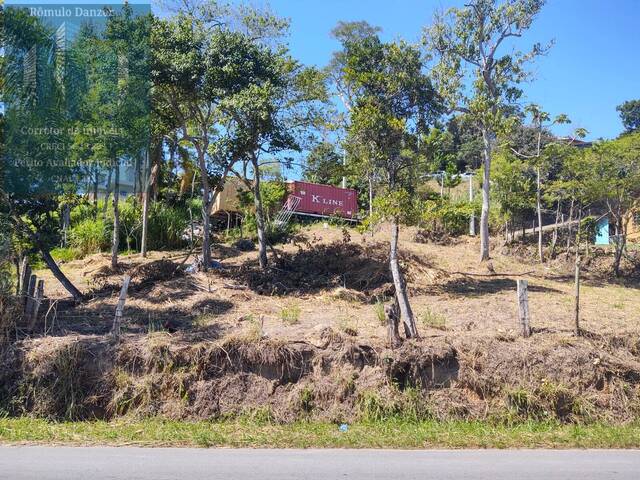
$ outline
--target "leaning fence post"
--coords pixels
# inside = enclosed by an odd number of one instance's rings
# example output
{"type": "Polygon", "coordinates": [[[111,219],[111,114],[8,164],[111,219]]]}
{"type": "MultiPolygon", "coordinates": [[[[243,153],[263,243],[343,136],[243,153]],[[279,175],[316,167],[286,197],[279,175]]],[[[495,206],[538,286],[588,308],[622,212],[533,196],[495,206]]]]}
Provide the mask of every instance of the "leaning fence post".
{"type": "Polygon", "coordinates": [[[517,292],[519,316],[519,320],[521,332],[524,337],[529,337],[531,333],[528,298],[528,280],[517,280],[517,292]]]}
{"type": "Polygon", "coordinates": [[[118,338],[120,334],[120,330],[122,314],[126,300],[127,292],[131,277],[129,275],[125,275],[123,279],[123,283],[116,308],[113,326],[111,332],[114,337],[118,338]]]}

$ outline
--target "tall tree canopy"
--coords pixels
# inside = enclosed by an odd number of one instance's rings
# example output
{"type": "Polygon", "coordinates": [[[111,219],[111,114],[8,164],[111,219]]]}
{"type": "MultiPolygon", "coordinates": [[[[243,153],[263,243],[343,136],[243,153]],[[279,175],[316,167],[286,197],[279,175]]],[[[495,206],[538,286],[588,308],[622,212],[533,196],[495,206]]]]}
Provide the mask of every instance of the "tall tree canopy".
{"type": "Polygon", "coordinates": [[[527,78],[526,64],[547,50],[538,43],[527,53],[510,51],[509,40],[520,37],[528,30],[544,4],[544,0],[473,0],[462,8],[451,8],[446,13],[436,15],[433,24],[424,29],[424,42],[429,52],[437,57],[438,62],[434,70],[434,79],[450,110],[464,113],[474,120],[481,133],[483,145],[482,213],[480,226],[481,242],[481,260],[488,260],[490,253],[489,240],[490,184],[491,161],[496,135],[504,129],[522,92],[518,85],[527,78]]]}
{"type": "Polygon", "coordinates": [[[367,164],[366,169],[374,172],[385,193],[377,199],[377,214],[391,222],[390,265],[400,313],[408,337],[418,336],[414,316],[409,302],[405,279],[398,260],[398,240],[400,223],[412,221],[417,210],[411,207],[415,203],[416,169],[420,167],[417,158],[417,141],[419,133],[427,131],[427,127],[440,112],[440,102],[425,71],[422,56],[416,47],[403,41],[384,43],[375,35],[346,40],[344,55],[344,77],[351,87],[354,101],[348,130],[347,147],[352,157],[367,164]]]}
{"type": "Polygon", "coordinates": [[[634,132],[640,130],[640,100],[631,100],[625,102],[617,107],[621,119],[626,132],[634,132]]]}

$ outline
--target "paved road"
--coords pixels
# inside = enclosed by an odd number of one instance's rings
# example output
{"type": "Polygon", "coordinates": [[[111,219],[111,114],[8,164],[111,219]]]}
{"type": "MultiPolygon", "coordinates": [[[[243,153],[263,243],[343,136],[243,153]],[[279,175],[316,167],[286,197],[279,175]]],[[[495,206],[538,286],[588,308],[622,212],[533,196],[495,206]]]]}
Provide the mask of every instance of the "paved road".
{"type": "Polygon", "coordinates": [[[370,480],[388,479],[393,480],[426,479],[547,480],[563,479],[594,480],[622,479],[637,480],[640,476],[640,451],[610,451],[478,450],[449,451],[328,450],[169,449],[81,447],[0,447],[0,478],[15,480],[121,480],[218,480],[322,480],[345,479],[370,480]]]}

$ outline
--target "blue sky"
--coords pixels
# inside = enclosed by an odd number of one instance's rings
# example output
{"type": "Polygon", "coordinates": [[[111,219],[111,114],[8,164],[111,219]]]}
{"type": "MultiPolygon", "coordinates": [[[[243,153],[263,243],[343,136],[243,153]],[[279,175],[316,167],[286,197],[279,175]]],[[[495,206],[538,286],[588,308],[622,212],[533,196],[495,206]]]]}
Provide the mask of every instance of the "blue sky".
{"type": "MultiPolygon", "coordinates": [[[[546,43],[554,38],[555,45],[546,57],[538,59],[533,67],[536,77],[533,82],[524,86],[526,101],[540,104],[553,115],[564,112],[573,120],[572,125],[557,128],[555,133],[566,134],[577,127],[585,127],[589,132],[588,139],[611,138],[621,133],[622,127],[615,107],[626,100],[640,98],[640,0],[549,0],[529,33],[517,42],[519,47],[526,49],[534,42],[546,43]]],[[[384,38],[389,40],[400,37],[413,42],[419,40],[422,27],[430,22],[435,11],[461,5],[465,1],[427,0],[270,0],[256,5],[269,4],[275,13],[291,19],[290,47],[294,56],[305,63],[325,66],[338,44],[329,37],[329,32],[339,20],[365,20],[384,29],[384,38]]]]}
{"type": "MultiPolygon", "coordinates": [[[[546,57],[539,58],[532,68],[537,78],[524,86],[526,101],[539,104],[551,114],[566,113],[574,122],[569,126],[555,128],[557,134],[567,134],[577,127],[586,128],[589,132],[588,139],[613,138],[621,132],[622,126],[615,107],[626,100],[640,98],[640,0],[549,0],[529,33],[516,43],[519,49],[527,49],[535,42],[555,41],[555,45],[546,57]]],[[[291,19],[290,49],[295,57],[307,64],[325,66],[338,45],[328,34],[339,20],[364,20],[383,28],[383,38],[390,40],[400,37],[410,41],[419,41],[422,27],[430,22],[435,11],[465,4],[463,0],[251,0],[251,4],[258,6],[269,5],[276,14],[291,19]]],[[[101,0],[40,1],[36,0],[12,0],[6,3],[69,4],[79,3],[96,4],[101,0]]],[[[146,3],[148,0],[132,0],[131,3],[146,3]]]]}

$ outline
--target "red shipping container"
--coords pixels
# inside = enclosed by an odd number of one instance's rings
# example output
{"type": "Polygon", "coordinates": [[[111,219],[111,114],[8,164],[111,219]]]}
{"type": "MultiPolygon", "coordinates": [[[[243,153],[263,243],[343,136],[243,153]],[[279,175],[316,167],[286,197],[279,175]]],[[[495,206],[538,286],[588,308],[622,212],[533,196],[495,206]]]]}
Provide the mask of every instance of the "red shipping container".
{"type": "Polygon", "coordinates": [[[340,216],[344,218],[355,219],[358,211],[357,196],[357,192],[352,189],[345,189],[332,186],[299,181],[293,181],[288,183],[289,196],[286,202],[294,211],[313,215],[330,216],[340,216]],[[294,197],[300,198],[299,202],[294,197]]]}

